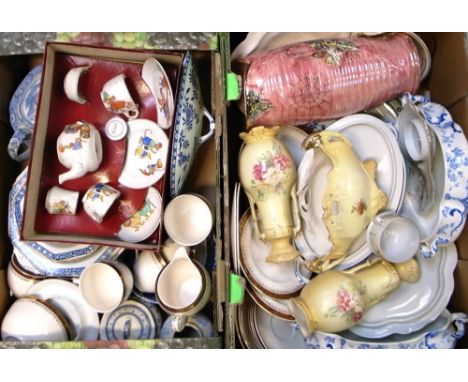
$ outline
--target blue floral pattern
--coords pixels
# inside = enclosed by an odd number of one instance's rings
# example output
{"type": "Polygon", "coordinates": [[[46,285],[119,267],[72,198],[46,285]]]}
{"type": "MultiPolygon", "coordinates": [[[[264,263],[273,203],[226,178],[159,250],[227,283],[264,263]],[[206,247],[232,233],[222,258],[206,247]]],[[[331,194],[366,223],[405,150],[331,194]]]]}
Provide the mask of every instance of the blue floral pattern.
{"type": "Polygon", "coordinates": [[[194,157],[200,143],[200,137],[202,129],[203,115],[203,103],[199,81],[194,62],[191,53],[187,52],[183,62],[178,99],[176,109],[171,157],[170,188],[171,197],[177,196],[181,189],[193,162],[194,157]]]}
{"type": "Polygon", "coordinates": [[[439,221],[436,233],[422,247],[422,256],[431,257],[438,253],[440,246],[454,242],[460,234],[466,222],[468,211],[468,143],[462,128],[454,122],[448,111],[442,106],[432,102],[426,97],[417,95],[405,94],[402,98],[402,103],[411,102],[420,110],[426,121],[436,135],[441,145],[445,164],[446,174],[444,185],[443,199],[440,206],[439,221]]]}

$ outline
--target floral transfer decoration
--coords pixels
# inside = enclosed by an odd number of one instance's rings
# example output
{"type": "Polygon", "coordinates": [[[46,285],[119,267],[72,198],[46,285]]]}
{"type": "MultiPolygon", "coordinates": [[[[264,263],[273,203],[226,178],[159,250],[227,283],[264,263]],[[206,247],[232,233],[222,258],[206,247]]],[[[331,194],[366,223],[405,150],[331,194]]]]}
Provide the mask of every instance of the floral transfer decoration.
{"type": "Polygon", "coordinates": [[[253,189],[257,192],[257,196],[259,200],[265,200],[272,193],[283,194],[286,192],[283,186],[284,183],[290,175],[290,171],[292,167],[292,162],[290,158],[282,152],[278,145],[274,145],[273,151],[265,151],[252,168],[252,173],[253,179],[251,180],[253,189]]]}
{"type": "Polygon", "coordinates": [[[356,213],[359,215],[363,215],[363,214],[367,209],[367,205],[364,199],[360,199],[359,202],[355,203],[351,211],[351,213],[356,213]]]}
{"type": "Polygon", "coordinates": [[[123,224],[124,227],[132,228],[137,233],[140,229],[156,210],[156,206],[150,201],[146,199],[144,207],[133,215],[126,221],[123,224]]]}
{"type": "Polygon", "coordinates": [[[83,142],[90,139],[90,127],[88,124],[79,122],[79,123],[72,124],[65,126],[64,131],[67,134],[74,134],[79,132],[79,136],[75,138],[75,140],[65,145],[60,144],[58,148],[59,151],[62,152],[69,149],[74,150],[81,150],[83,146],[83,142]]]}
{"type": "Polygon", "coordinates": [[[117,100],[116,97],[111,95],[105,91],[102,92],[103,103],[107,110],[117,113],[124,113],[129,112],[133,110],[136,110],[138,107],[134,102],[122,100],[117,100]]]}
{"type": "Polygon", "coordinates": [[[107,185],[102,183],[98,183],[91,189],[90,189],[86,195],[87,199],[104,201],[104,197],[106,197],[118,194],[118,191],[111,187],[107,185]]]}
{"type": "Polygon", "coordinates": [[[52,214],[66,214],[73,215],[73,212],[70,206],[67,201],[63,200],[61,200],[53,203],[52,210],[52,214]]]}
{"type": "Polygon", "coordinates": [[[364,312],[364,305],[361,296],[355,293],[352,293],[348,290],[342,287],[337,291],[336,298],[336,306],[329,308],[328,312],[325,315],[325,317],[336,318],[344,320],[345,322],[355,324],[360,321],[364,312]]]}

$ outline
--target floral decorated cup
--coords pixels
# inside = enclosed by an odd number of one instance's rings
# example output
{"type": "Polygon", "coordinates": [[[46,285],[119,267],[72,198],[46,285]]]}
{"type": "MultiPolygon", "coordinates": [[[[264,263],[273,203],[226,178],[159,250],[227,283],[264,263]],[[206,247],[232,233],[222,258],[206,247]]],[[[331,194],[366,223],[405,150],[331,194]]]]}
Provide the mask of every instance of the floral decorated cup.
{"type": "Polygon", "coordinates": [[[112,205],[119,197],[121,193],[116,189],[107,184],[99,183],[90,187],[83,197],[82,201],[85,212],[95,221],[100,224],[104,218],[104,217],[112,205]]]}
{"type": "Polygon", "coordinates": [[[97,129],[90,123],[83,121],[78,121],[65,127],[63,131],[59,136],[57,140],[57,152],[60,163],[70,171],[59,175],[59,183],[62,184],[69,180],[79,178],[90,172],[97,170],[102,160],[102,143],[100,135],[97,129]]]}
{"type": "Polygon", "coordinates": [[[129,92],[125,82],[126,76],[125,74],[120,74],[110,80],[104,85],[101,94],[101,99],[106,109],[117,114],[124,114],[129,119],[136,119],[139,115],[138,105],[133,100],[129,92]]]}

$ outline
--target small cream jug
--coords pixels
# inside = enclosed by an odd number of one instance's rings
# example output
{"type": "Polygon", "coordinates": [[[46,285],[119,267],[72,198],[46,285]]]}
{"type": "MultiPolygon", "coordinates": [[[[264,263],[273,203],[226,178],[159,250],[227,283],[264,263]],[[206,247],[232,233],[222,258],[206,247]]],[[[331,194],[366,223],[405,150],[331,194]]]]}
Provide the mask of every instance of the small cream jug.
{"type": "Polygon", "coordinates": [[[288,300],[287,304],[299,325],[304,336],[308,336],[315,330],[333,333],[342,331],[358,324],[366,309],[382,300],[400,285],[400,281],[415,282],[419,280],[420,274],[419,266],[416,260],[412,259],[404,263],[393,264],[379,258],[373,261],[369,261],[346,271],[328,270],[316,276],[302,290],[299,297],[288,300]]]}
{"type": "Polygon", "coordinates": [[[296,194],[296,185],[297,173],[295,165],[290,154],[285,147],[276,137],[280,126],[269,128],[259,126],[253,128],[247,133],[241,133],[240,138],[244,140],[245,144],[239,155],[239,166],[240,178],[243,188],[247,195],[251,208],[256,233],[261,240],[269,242],[272,249],[266,260],[270,262],[279,263],[293,260],[300,254],[291,244],[291,239],[296,235],[300,228],[300,220],[298,214],[296,194]]]}
{"type": "Polygon", "coordinates": [[[57,152],[60,163],[70,170],[59,175],[59,183],[62,184],[69,180],[79,178],[90,172],[97,170],[102,160],[102,144],[100,135],[97,129],[91,124],[84,121],[78,121],[65,127],[63,131],[59,136],[57,140],[57,152]]]}

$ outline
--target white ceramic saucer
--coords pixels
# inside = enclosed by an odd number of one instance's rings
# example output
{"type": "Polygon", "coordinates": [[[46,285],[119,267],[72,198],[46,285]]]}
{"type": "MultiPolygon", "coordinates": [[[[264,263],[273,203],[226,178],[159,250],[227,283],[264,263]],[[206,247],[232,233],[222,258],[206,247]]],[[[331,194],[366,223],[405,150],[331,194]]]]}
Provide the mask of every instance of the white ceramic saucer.
{"type": "Polygon", "coordinates": [[[29,290],[28,294],[50,302],[61,311],[74,328],[76,335],[76,340],[97,340],[99,335],[99,317],[96,311],[90,308],[81,295],[78,286],[68,281],[56,279],[48,279],[33,285],[29,290]]]}
{"type": "Polygon", "coordinates": [[[250,296],[260,308],[264,309],[265,311],[281,320],[291,321],[295,321],[295,319],[286,303],[286,300],[276,299],[267,295],[253,286],[252,284],[246,284],[246,290],[250,296]]]}
{"type": "MultiPolygon", "coordinates": [[[[356,154],[361,161],[372,159],[377,162],[376,182],[379,188],[388,195],[387,211],[398,211],[402,205],[406,182],[404,161],[395,136],[391,127],[375,117],[363,114],[357,114],[340,119],[326,129],[340,132],[350,140],[356,154]]],[[[319,150],[310,150],[304,157],[298,169],[298,191],[299,207],[303,228],[297,236],[295,241],[298,248],[306,259],[312,259],[325,256],[331,248],[326,227],[322,221],[323,211],[321,199],[326,186],[327,176],[332,167],[331,161],[319,150]]],[[[366,240],[366,235],[364,230],[350,248],[349,254],[337,268],[342,269],[349,268],[366,258],[370,253],[366,240]]]]}
{"type": "Polygon", "coordinates": [[[153,187],[150,187],[146,196],[144,206],[121,225],[118,235],[119,238],[124,241],[134,243],[142,241],[146,239],[154,233],[160,223],[162,210],[162,198],[158,190],[153,187]]]}
{"type": "Polygon", "coordinates": [[[302,143],[308,136],[308,134],[302,130],[294,126],[281,126],[277,137],[286,147],[288,151],[291,155],[297,167],[298,167],[304,156],[306,152],[302,147],[302,143]]]}
{"type": "Polygon", "coordinates": [[[154,58],[148,58],[145,62],[142,69],[142,78],[149,88],[155,100],[157,107],[157,121],[160,126],[165,129],[169,128],[172,124],[174,113],[174,98],[168,77],[165,71],[159,62],[154,58]]]}
{"type": "Polygon", "coordinates": [[[267,349],[306,349],[306,340],[298,326],[295,322],[290,322],[279,319],[256,306],[254,316],[256,332],[259,339],[263,346],[267,349]]]}
{"type": "Polygon", "coordinates": [[[270,245],[260,240],[255,233],[253,220],[248,210],[242,217],[240,223],[240,260],[241,268],[249,281],[259,290],[271,297],[282,299],[287,299],[297,294],[303,288],[304,284],[296,275],[295,262],[282,263],[278,264],[265,262],[270,250],[270,245]]]}
{"type": "Polygon", "coordinates": [[[134,189],[141,189],[149,187],[156,183],[165,174],[169,142],[168,138],[160,126],[151,120],[143,119],[128,120],[128,138],[126,157],[125,163],[121,174],[119,178],[119,183],[127,187],[134,189]]]}
{"type": "Polygon", "coordinates": [[[359,325],[352,327],[350,331],[362,337],[371,338],[381,338],[395,333],[402,334],[408,334],[420,329],[436,319],[443,312],[447,305],[454,289],[454,279],[453,274],[457,261],[457,251],[454,243],[441,248],[441,253],[431,258],[425,258],[419,254],[416,258],[420,266],[421,276],[419,281],[415,283],[402,282],[400,286],[387,297],[367,310],[363,316],[359,325]]]}

